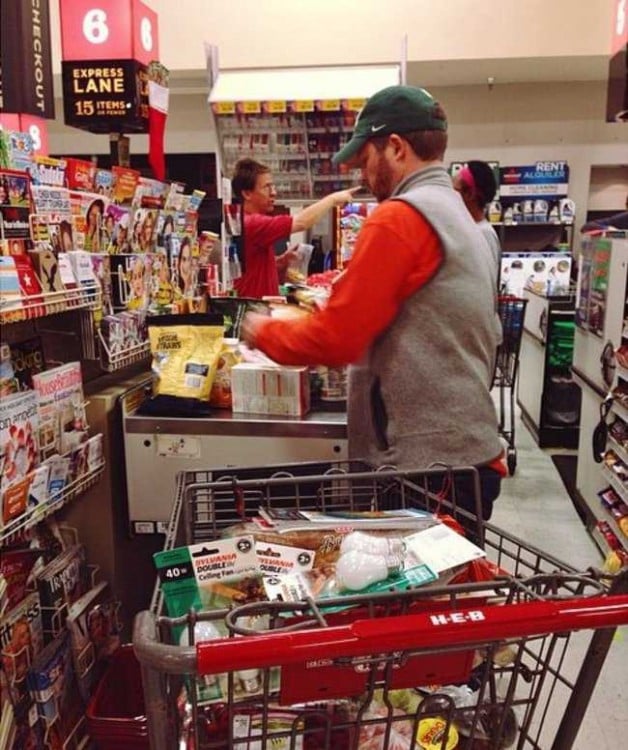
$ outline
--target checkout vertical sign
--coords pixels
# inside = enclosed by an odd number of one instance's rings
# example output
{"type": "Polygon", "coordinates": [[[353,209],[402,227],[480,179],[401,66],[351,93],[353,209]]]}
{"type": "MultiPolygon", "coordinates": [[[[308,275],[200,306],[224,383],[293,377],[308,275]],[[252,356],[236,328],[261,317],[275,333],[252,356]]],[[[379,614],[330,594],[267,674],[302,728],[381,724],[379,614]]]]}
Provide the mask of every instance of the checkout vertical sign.
{"type": "Polygon", "coordinates": [[[146,132],[148,128],[148,85],[147,64],[153,60],[159,60],[157,14],[138,0],[61,0],[62,71],[65,124],[96,133],[146,132]]]}
{"type": "Polygon", "coordinates": [[[51,119],[55,118],[51,53],[49,9],[48,0],[4,0],[0,5],[0,112],[32,115],[40,118],[51,119]]]}
{"type": "Polygon", "coordinates": [[[606,120],[610,122],[628,122],[628,0],[614,0],[613,24],[608,74],[606,120]]]}

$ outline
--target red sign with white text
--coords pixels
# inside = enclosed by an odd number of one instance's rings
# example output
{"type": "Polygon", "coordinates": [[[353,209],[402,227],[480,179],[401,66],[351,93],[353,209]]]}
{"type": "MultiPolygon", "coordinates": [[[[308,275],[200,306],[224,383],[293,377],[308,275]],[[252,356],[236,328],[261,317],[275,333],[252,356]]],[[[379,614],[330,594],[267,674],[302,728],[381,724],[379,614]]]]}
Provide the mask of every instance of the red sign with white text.
{"type": "Polygon", "coordinates": [[[158,18],[157,13],[153,11],[144,4],[138,0],[134,0],[132,4],[133,44],[133,59],[147,65],[152,61],[159,61],[158,27],[158,18]]]}
{"type": "Polygon", "coordinates": [[[61,0],[60,7],[62,50],[62,59],[66,61],[120,59],[132,59],[132,25],[131,0],[61,0]]]}
{"type": "Polygon", "coordinates": [[[136,60],[145,64],[153,60],[158,60],[158,31],[157,14],[138,0],[61,0],[60,7],[62,46],[62,60],[67,61],[96,61],[114,59],[123,59],[136,60]]]}
{"type": "Polygon", "coordinates": [[[49,153],[49,140],[47,122],[45,119],[31,115],[25,114],[20,114],[20,130],[29,133],[33,141],[34,154],[40,156],[40,155],[47,156],[49,153]]]}
{"type": "Polygon", "coordinates": [[[34,155],[49,155],[49,143],[47,123],[45,119],[26,114],[0,113],[0,126],[6,130],[21,132],[27,132],[31,137],[33,141],[34,155]]]}

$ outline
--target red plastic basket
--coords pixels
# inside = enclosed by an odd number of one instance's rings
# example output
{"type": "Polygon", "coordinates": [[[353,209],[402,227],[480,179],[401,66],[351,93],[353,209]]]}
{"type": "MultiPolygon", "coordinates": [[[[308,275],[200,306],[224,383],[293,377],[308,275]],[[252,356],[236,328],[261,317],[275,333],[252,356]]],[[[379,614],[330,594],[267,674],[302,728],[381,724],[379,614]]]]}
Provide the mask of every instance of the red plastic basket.
{"type": "Polygon", "coordinates": [[[147,722],[142,687],[140,666],[130,643],[119,648],[114,654],[87,707],[86,716],[89,735],[99,750],[149,750],[147,722]]]}

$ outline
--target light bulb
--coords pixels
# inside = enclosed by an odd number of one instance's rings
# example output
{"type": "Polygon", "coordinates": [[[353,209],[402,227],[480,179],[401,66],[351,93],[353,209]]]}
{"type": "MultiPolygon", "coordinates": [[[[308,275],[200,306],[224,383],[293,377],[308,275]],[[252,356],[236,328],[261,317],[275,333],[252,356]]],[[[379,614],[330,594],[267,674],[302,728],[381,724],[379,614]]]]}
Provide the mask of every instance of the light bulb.
{"type": "MultiPolygon", "coordinates": [[[[194,644],[198,643],[222,638],[222,635],[216,626],[212,621],[200,620],[194,624],[194,644]]],[[[208,674],[202,676],[202,683],[208,688],[212,688],[218,685],[218,675],[208,674]]],[[[189,646],[189,628],[187,627],[180,633],[179,644],[182,646],[189,646]]]]}
{"type": "Polygon", "coordinates": [[[249,669],[245,670],[239,670],[237,672],[243,691],[250,694],[258,692],[261,688],[260,673],[260,669],[249,669]]]}
{"type": "Polygon", "coordinates": [[[368,554],[357,550],[351,550],[340,556],[336,564],[336,580],[342,589],[354,591],[359,591],[374,583],[385,579],[393,572],[399,569],[401,562],[399,558],[368,554]]]}
{"type": "Polygon", "coordinates": [[[404,555],[405,548],[403,540],[399,537],[390,537],[373,535],[359,531],[354,531],[345,536],[341,542],[340,551],[340,555],[353,550],[365,552],[369,554],[389,556],[391,555],[400,556],[404,555]]]}
{"type": "MultiPolygon", "coordinates": [[[[213,622],[209,621],[204,621],[198,620],[194,626],[194,644],[215,639],[219,639],[223,637],[213,622]]],[[[189,646],[189,629],[187,626],[181,633],[179,640],[179,644],[182,646],[189,646]]]]}

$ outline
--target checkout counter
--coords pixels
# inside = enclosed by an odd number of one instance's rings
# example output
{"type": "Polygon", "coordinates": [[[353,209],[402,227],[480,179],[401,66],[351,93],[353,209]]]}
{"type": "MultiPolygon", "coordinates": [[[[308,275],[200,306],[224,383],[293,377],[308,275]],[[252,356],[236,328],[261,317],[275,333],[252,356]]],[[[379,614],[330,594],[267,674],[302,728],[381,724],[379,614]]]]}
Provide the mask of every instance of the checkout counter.
{"type": "Polygon", "coordinates": [[[137,413],[150,387],[150,378],[146,383],[126,393],[122,401],[122,414],[130,530],[134,534],[152,534],[166,532],[174,500],[177,474],[185,470],[201,471],[213,468],[279,465],[292,462],[341,460],[347,458],[346,412],[313,410],[303,417],[253,415],[215,409],[206,416],[195,418],[179,418],[144,416],[137,413]]]}

